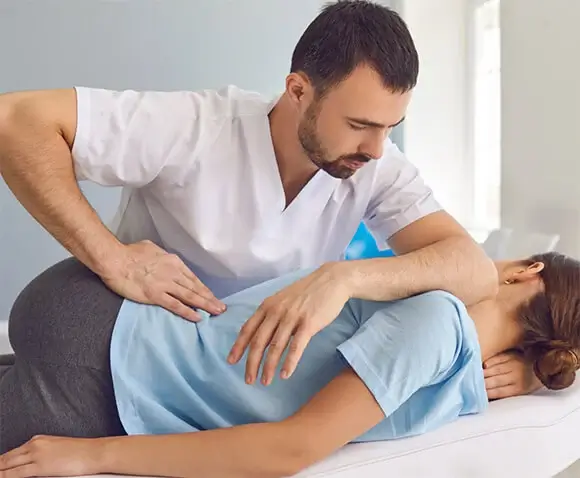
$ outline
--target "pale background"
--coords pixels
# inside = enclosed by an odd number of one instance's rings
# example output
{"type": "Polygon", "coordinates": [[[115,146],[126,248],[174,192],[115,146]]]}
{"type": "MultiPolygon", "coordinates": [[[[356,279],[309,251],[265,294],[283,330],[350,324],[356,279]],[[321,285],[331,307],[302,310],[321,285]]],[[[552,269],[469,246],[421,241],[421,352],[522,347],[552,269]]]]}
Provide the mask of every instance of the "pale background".
{"type": "MultiPolygon", "coordinates": [[[[576,20],[580,17],[580,1],[556,0],[548,4],[543,0],[502,0],[495,28],[492,13],[481,23],[481,4],[499,4],[498,0],[399,0],[393,2],[409,23],[421,56],[420,80],[404,126],[395,138],[430,183],[447,209],[470,230],[486,230],[500,226],[512,226],[561,234],[559,250],[580,256],[580,190],[577,186],[580,115],[580,63],[576,58],[580,35],[576,20]]],[[[265,0],[163,0],[74,1],[70,0],[1,0],[0,5],[0,92],[18,89],[45,88],[77,85],[142,89],[190,89],[219,87],[231,83],[272,96],[280,91],[289,66],[292,49],[301,32],[323,4],[323,0],[295,0],[288,2],[265,0]]],[[[13,300],[22,287],[41,270],[68,254],[32,219],[0,181],[0,320],[6,319],[13,300]]],[[[82,189],[106,222],[113,216],[120,191],[85,184],[82,189]]]]}
{"type": "MultiPolygon", "coordinates": [[[[404,127],[395,133],[395,140],[419,167],[448,210],[470,230],[486,231],[501,226],[561,234],[558,250],[580,257],[580,190],[578,184],[580,165],[580,62],[578,58],[580,4],[579,0],[462,0],[394,0],[389,2],[402,12],[410,26],[421,55],[421,78],[404,127]]],[[[122,89],[191,89],[219,87],[231,83],[273,96],[281,89],[289,66],[291,51],[300,34],[324,2],[320,0],[275,1],[271,0],[124,0],[112,1],[44,0],[0,0],[0,91],[80,85],[122,89]]],[[[0,180],[0,354],[9,348],[1,325],[18,291],[42,269],[68,255],[20,206],[0,180]]],[[[106,222],[112,218],[119,198],[119,190],[83,185],[86,196],[106,222]]],[[[561,477],[580,476],[574,466],[561,477]]]]}
{"type": "MultiPolygon", "coordinates": [[[[77,85],[121,89],[151,89],[168,90],[214,88],[232,84],[275,96],[284,86],[284,79],[289,69],[292,50],[299,36],[325,2],[316,0],[273,1],[269,0],[128,0],[124,1],[32,0],[0,0],[0,93],[13,90],[64,87],[77,85]]],[[[38,272],[69,254],[32,219],[14,198],[4,182],[0,180],[0,320],[6,319],[15,296],[38,272]]],[[[111,221],[120,197],[120,189],[106,189],[89,183],[81,185],[88,199],[106,222],[111,221]]]]}

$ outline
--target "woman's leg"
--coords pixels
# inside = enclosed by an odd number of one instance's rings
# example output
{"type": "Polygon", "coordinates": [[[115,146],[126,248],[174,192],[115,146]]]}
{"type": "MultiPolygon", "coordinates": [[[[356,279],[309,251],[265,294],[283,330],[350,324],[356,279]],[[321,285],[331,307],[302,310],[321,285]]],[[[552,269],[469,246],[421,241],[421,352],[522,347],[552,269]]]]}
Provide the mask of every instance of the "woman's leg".
{"type": "Polygon", "coordinates": [[[7,372],[14,362],[14,356],[12,355],[0,355],[0,379],[5,372],[7,372]]]}
{"type": "Polygon", "coordinates": [[[107,288],[98,277],[76,260],[71,258],[59,263],[42,273],[27,286],[16,299],[10,315],[9,330],[10,341],[15,354],[15,363],[0,376],[0,454],[20,445],[36,434],[46,434],[76,437],[90,437],[120,435],[125,434],[117,413],[109,363],[110,340],[117,315],[123,299],[107,288]]]}

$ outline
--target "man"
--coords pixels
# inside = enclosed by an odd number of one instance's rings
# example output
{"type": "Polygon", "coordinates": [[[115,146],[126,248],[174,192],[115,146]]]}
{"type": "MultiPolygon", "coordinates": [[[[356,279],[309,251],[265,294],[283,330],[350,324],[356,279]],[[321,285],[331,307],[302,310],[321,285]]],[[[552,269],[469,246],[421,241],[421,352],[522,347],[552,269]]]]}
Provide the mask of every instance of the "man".
{"type": "MultiPolygon", "coordinates": [[[[314,273],[268,299],[246,324],[232,350],[231,361],[236,362],[247,348],[248,383],[255,382],[262,359],[267,376],[289,346],[290,352],[284,361],[283,376],[290,376],[311,336],[335,318],[349,297],[388,301],[435,289],[447,289],[469,305],[494,293],[498,284],[494,266],[464,230],[438,203],[418,172],[387,138],[393,127],[402,122],[418,75],[418,55],[404,22],[393,11],[368,1],[343,1],[327,6],[305,31],[295,48],[283,95],[273,102],[232,86],[218,91],[178,92],[121,92],[87,88],[10,93],[0,99],[0,170],[8,186],[31,215],[66,248],[117,293],[134,301],[156,304],[190,320],[199,320],[196,308],[218,315],[225,309],[219,298],[296,268],[315,267],[314,273]],[[114,234],[104,225],[80,192],[77,180],[90,180],[106,186],[125,187],[114,234]],[[347,262],[339,260],[362,219],[379,241],[390,245],[398,257],[347,262]]],[[[522,362],[509,360],[511,373],[522,362]]],[[[522,372],[515,382],[523,384],[522,372]]]]}

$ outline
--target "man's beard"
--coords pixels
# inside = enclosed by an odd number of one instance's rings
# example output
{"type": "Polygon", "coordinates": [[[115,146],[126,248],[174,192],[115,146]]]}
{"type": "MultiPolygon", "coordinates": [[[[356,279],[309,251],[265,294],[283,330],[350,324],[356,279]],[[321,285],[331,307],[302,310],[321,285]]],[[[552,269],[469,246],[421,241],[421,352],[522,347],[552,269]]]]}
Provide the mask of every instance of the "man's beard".
{"type": "Polygon", "coordinates": [[[316,166],[335,178],[344,179],[348,179],[357,171],[349,167],[346,163],[347,159],[360,162],[367,162],[371,159],[367,156],[359,153],[348,154],[339,156],[336,160],[333,160],[328,152],[321,143],[316,132],[316,123],[318,111],[317,103],[313,103],[308,108],[303,119],[300,123],[298,130],[298,137],[302,147],[308,157],[316,166]]]}

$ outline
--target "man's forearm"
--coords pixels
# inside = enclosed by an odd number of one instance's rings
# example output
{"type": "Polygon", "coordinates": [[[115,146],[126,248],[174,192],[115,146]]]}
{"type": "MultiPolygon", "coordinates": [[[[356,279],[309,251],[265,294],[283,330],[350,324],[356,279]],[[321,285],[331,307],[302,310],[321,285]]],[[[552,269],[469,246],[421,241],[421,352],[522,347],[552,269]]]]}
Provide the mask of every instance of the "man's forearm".
{"type": "Polygon", "coordinates": [[[432,290],[445,290],[455,295],[468,305],[478,302],[493,295],[497,289],[497,273],[494,265],[477,244],[467,237],[452,237],[407,254],[394,257],[347,261],[339,265],[348,281],[352,297],[370,300],[393,300],[432,290]]]}
{"type": "Polygon", "coordinates": [[[122,245],[106,227],[81,192],[75,177],[71,154],[70,146],[56,123],[48,123],[36,117],[28,104],[28,99],[18,100],[19,96],[7,97],[2,98],[0,105],[3,109],[0,119],[0,172],[7,185],[26,210],[65,248],[96,273],[101,273],[107,256],[114,256],[115,251],[120,251],[122,245]]]}
{"type": "Polygon", "coordinates": [[[149,476],[163,476],[179,478],[211,477],[222,478],[277,478],[291,475],[299,471],[300,465],[303,461],[299,453],[293,453],[289,446],[292,441],[287,428],[278,423],[261,423],[187,434],[134,436],[98,439],[96,460],[101,464],[98,473],[107,473],[149,476]]]}

